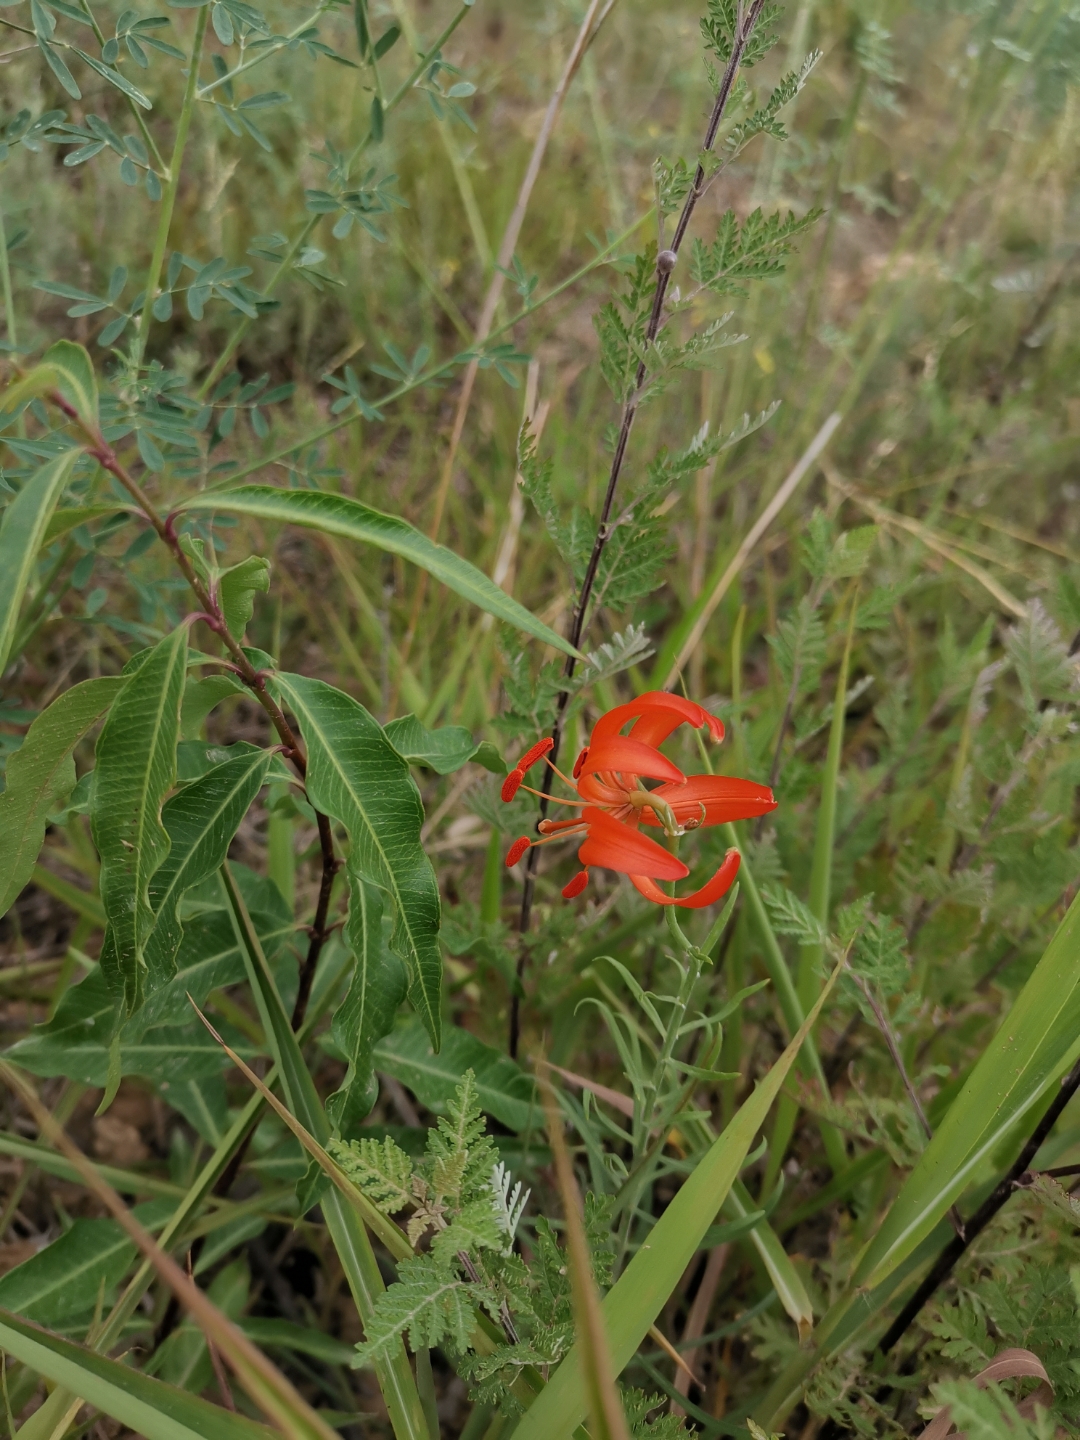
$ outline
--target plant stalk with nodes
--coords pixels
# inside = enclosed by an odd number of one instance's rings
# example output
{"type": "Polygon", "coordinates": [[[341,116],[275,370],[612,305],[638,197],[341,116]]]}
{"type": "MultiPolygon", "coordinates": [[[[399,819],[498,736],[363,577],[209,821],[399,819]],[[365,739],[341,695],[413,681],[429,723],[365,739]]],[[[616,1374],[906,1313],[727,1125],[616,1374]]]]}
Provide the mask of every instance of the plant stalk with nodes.
{"type": "MultiPolygon", "coordinates": [[[[612,533],[612,514],[631,431],[638,411],[648,375],[647,348],[654,342],[660,329],[670,282],[691,220],[706,183],[704,160],[699,159],[692,183],[683,203],[670,248],[660,250],[656,257],[655,291],[644,337],[646,354],[638,363],[633,391],[625,401],[594,543],[573,611],[569,636],[572,645],[578,650],[586,626],[589,606],[602,557],[612,533]]],[[[753,0],[744,8],[740,0],[728,56],[706,130],[702,151],[711,153],[745,54],[767,0],[753,0]]],[[[517,983],[511,1001],[509,1049],[511,1056],[517,1055],[520,1038],[521,985],[529,953],[527,937],[530,927],[535,890],[536,852],[533,848],[527,857],[518,928],[522,937],[517,963],[517,983]]],[[[568,655],[563,668],[564,686],[556,698],[551,759],[557,763],[577,661],[574,655],[568,655]]],[[[547,768],[542,782],[541,817],[546,817],[554,771],[547,768]]]]}

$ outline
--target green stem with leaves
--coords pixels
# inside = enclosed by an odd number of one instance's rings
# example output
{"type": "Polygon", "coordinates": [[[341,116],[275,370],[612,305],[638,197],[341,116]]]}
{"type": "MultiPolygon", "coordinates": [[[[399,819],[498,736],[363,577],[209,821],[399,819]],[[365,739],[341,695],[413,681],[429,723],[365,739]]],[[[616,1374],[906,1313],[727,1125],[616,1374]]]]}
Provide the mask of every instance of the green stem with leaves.
{"type": "Polygon", "coordinates": [[[198,73],[209,16],[209,4],[198,9],[185,90],[169,167],[168,178],[163,196],[155,243],[145,285],[142,310],[132,358],[135,373],[142,362],[153,316],[153,307],[157,296],[171,225],[172,217],[181,177],[183,157],[187,142],[198,86],[198,73]]]}
{"type": "MultiPolygon", "coordinates": [[[[471,0],[460,8],[435,41],[419,59],[409,76],[383,105],[383,118],[399,104],[414,86],[472,7],[471,0]]],[[[251,317],[245,317],[237,325],[221,353],[203,382],[198,393],[200,399],[205,399],[220,378],[253,323],[251,317]]],[[[313,215],[305,224],[286,252],[260,298],[269,299],[291,268],[319,222],[321,215],[313,215]]],[[[370,127],[350,154],[346,170],[350,170],[375,137],[370,127]]]]}

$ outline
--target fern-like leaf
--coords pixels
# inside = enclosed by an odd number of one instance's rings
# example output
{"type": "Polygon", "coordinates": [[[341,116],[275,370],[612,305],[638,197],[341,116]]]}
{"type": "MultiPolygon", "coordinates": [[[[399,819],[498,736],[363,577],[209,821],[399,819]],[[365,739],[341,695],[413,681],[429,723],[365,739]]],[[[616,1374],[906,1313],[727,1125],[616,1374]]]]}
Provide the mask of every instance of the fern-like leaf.
{"type": "Polygon", "coordinates": [[[349,1142],[331,1141],[329,1149],[332,1156],[344,1172],[383,1214],[393,1214],[416,1202],[412,1188],[413,1165],[411,1159],[389,1136],[383,1140],[365,1139],[349,1142]]]}

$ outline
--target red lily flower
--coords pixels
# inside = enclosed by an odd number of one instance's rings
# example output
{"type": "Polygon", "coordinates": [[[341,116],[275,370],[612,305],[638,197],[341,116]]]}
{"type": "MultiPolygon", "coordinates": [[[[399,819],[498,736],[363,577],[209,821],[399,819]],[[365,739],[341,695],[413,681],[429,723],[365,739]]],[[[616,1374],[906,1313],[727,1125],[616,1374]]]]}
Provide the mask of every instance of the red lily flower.
{"type": "MultiPolygon", "coordinates": [[[[553,803],[576,807],[581,812],[575,819],[540,821],[541,840],[522,836],[512,844],[505,863],[515,865],[530,847],[561,838],[584,837],[577,856],[584,867],[562,890],[566,899],[579,895],[588,883],[588,866],[598,866],[627,874],[639,892],[654,903],[691,908],[709,906],[729,890],[739,870],[740,852],[731,848],[714,876],[696,892],[678,899],[662,892],[656,881],[683,879],[690,871],[681,860],[639,830],[641,826],[661,827],[671,837],[702,827],[764,815],[777,806],[770,788],[735,777],[707,775],[686,776],[657,747],[680,725],[707,726],[713,739],[722,740],[725,729],[719,720],[694,703],[663,691],[647,693],[602,715],[574,765],[572,779],[552,767],[578,798],[549,797],[553,803]],[[644,779],[662,782],[650,789],[643,784],[644,779]],[[628,735],[622,728],[632,721],[628,735]]],[[[553,741],[545,738],[529,749],[503,783],[502,798],[509,802],[521,787],[539,796],[540,792],[523,784],[526,771],[553,748],[553,741]]]]}

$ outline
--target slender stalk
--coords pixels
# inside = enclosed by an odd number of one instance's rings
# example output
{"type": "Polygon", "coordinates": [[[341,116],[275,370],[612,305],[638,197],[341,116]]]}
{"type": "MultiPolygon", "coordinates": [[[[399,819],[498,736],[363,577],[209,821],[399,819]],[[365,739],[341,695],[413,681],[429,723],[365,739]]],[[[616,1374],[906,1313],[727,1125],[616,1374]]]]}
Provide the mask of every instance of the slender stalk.
{"type": "MultiPolygon", "coordinates": [[[[576,651],[579,647],[602,555],[612,532],[611,517],[629,440],[647,378],[647,365],[643,359],[636,370],[634,390],[624,404],[622,418],[594,543],[573,614],[569,638],[576,651]]],[[[653,304],[644,335],[644,350],[652,345],[660,328],[670,279],[695,209],[705,185],[705,169],[699,161],[693,182],[683,206],[670,248],[658,254],[653,304]]],[[[711,151],[748,42],[760,16],[765,0],[752,0],[737,21],[731,52],[721,80],[705,134],[703,151],[711,151]]],[[[557,762],[571,692],[569,686],[576,668],[576,658],[568,655],[563,672],[564,689],[557,696],[551,760],[557,762]]],[[[520,935],[528,935],[534,895],[537,849],[531,848],[527,855],[519,923],[520,935]]],[[[516,1057],[520,1036],[520,983],[511,1000],[509,1052],[516,1057]]],[[[542,780],[541,814],[546,816],[553,772],[549,767],[542,780]]],[[[528,944],[522,940],[517,967],[518,981],[522,979],[528,955],[528,944]]]]}
{"type": "Polygon", "coordinates": [[[143,306],[132,358],[136,373],[144,355],[160,280],[182,168],[183,157],[187,142],[198,84],[198,72],[209,15],[210,5],[204,5],[198,10],[189,64],[187,80],[169,167],[168,179],[162,199],[157,232],[144,292],[143,306]]]}
{"type": "Polygon", "coordinates": [[[884,1353],[894,1346],[917,1316],[925,1303],[949,1275],[959,1259],[1007,1202],[1017,1188],[1022,1188],[1021,1182],[1038,1151],[1067,1105],[1080,1086],[1080,1060],[1062,1080],[1059,1090],[1007,1173],[963,1228],[942,1251],[935,1263],[881,1339],[878,1348],[884,1353]]]}
{"type": "Polygon", "coordinates": [[[7,239],[2,206],[0,204],[0,283],[2,287],[5,312],[5,328],[7,340],[13,350],[17,348],[18,340],[7,239]]]}
{"type": "MultiPolygon", "coordinates": [[[[143,112],[130,96],[125,95],[127,106],[140,132],[141,136],[156,164],[156,172],[161,180],[169,179],[169,174],[152,133],[143,117],[143,112]]],[[[89,4],[89,0],[81,0],[81,7],[86,15],[99,45],[104,48],[106,39],[89,4]]]]}
{"type": "Polygon", "coordinates": [[[246,73],[277,53],[314,24],[329,7],[325,4],[320,4],[312,14],[301,21],[288,33],[277,38],[278,44],[268,45],[251,58],[244,61],[231,70],[198,88],[196,98],[201,101],[219,88],[233,81],[240,75],[246,73]]]}

